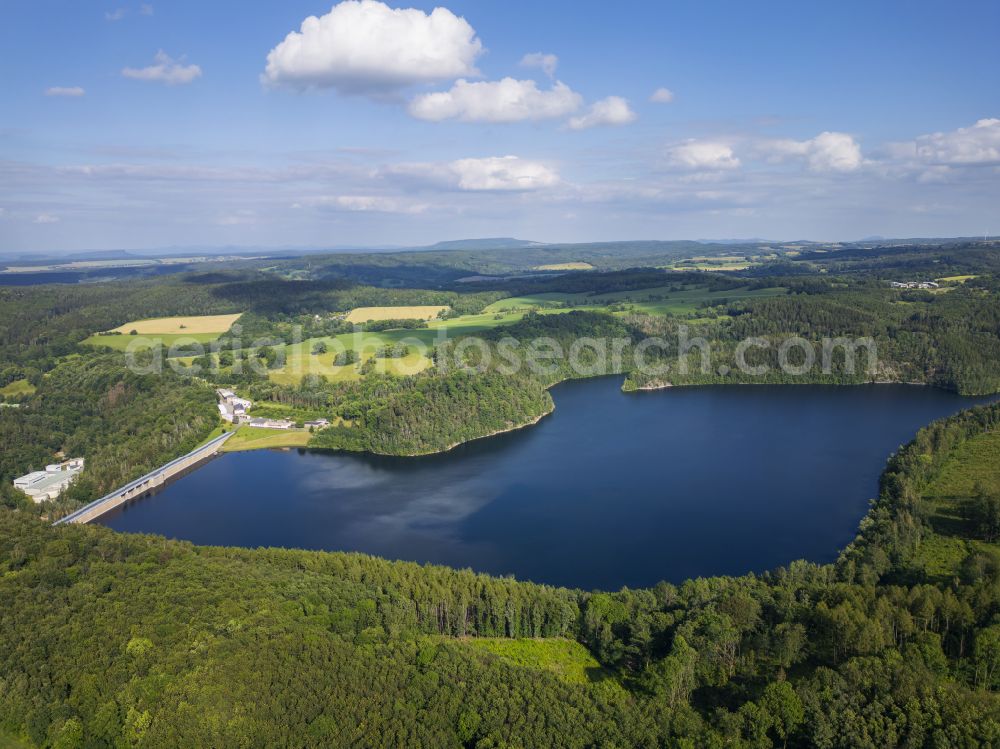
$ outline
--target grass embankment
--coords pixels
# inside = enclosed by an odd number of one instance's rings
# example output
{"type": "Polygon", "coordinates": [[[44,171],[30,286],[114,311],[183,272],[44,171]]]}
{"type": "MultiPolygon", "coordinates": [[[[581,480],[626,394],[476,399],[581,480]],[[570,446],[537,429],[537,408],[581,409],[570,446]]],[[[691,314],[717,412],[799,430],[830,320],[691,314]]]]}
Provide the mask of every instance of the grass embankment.
{"type": "Polygon", "coordinates": [[[990,432],[971,438],[954,451],[935,478],[922,493],[931,508],[930,523],[935,532],[922,542],[917,564],[931,579],[948,580],[958,575],[961,563],[969,553],[979,550],[990,549],[1000,552],[1000,543],[991,543],[969,537],[974,535],[965,516],[965,506],[975,496],[980,486],[991,492],[1000,492],[1000,432],[990,432]]]}
{"type": "Polygon", "coordinates": [[[161,345],[168,347],[193,343],[205,344],[214,341],[231,328],[242,314],[235,314],[155,318],[128,322],[103,334],[93,335],[81,342],[87,345],[109,347],[123,352],[133,345],[137,349],[161,345]]]}
{"type": "Polygon", "coordinates": [[[231,452],[275,448],[304,447],[308,445],[312,435],[308,430],[302,429],[281,430],[241,426],[236,431],[233,437],[229,438],[222,446],[221,452],[231,452]]]}

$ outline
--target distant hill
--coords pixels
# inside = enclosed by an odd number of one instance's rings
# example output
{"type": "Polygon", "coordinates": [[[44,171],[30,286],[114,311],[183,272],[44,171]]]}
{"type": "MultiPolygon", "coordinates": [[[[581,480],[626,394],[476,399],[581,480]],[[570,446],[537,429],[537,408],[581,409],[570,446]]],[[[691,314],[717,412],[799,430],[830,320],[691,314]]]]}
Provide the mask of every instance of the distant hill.
{"type": "Polygon", "coordinates": [[[543,243],[506,237],[494,238],[464,239],[439,242],[421,249],[437,250],[484,250],[517,249],[541,246],[543,243]]]}

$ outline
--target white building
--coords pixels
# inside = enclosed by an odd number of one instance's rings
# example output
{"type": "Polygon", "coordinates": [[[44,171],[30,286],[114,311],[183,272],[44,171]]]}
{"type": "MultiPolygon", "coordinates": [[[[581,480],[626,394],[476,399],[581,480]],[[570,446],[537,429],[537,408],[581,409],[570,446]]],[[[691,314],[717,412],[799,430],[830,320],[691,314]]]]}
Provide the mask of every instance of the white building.
{"type": "Polygon", "coordinates": [[[249,426],[258,428],[279,429],[289,429],[294,426],[294,422],[288,420],[280,419],[250,418],[249,422],[249,426]]]}
{"type": "Polygon", "coordinates": [[[62,493],[83,470],[84,466],[84,458],[75,458],[59,463],[47,465],[45,471],[35,471],[13,480],[14,487],[28,495],[37,503],[55,499],[62,493]]]}
{"type": "Polygon", "coordinates": [[[216,391],[220,399],[218,406],[221,418],[228,422],[239,423],[246,420],[247,416],[246,412],[251,408],[253,404],[250,400],[239,397],[231,390],[221,388],[216,391]]]}

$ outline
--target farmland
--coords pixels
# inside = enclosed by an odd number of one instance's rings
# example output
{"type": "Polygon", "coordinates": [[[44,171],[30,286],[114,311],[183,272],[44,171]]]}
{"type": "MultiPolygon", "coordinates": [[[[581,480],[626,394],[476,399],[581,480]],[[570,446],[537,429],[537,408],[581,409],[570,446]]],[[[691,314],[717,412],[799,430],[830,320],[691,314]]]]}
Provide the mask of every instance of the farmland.
{"type": "Polygon", "coordinates": [[[564,263],[548,264],[536,266],[533,270],[544,271],[565,271],[588,270],[594,269],[594,266],[586,262],[568,262],[564,263]]]}
{"type": "Polygon", "coordinates": [[[431,320],[427,328],[397,329],[385,331],[344,333],[336,336],[312,338],[284,347],[285,364],[270,373],[270,379],[281,384],[295,384],[308,374],[322,375],[335,382],[359,379],[361,366],[374,357],[377,349],[398,344],[409,345],[413,350],[405,357],[380,359],[379,363],[388,372],[401,375],[418,373],[430,366],[429,353],[435,342],[441,342],[456,335],[468,335],[518,321],[523,317],[523,313],[510,313],[467,315],[446,320],[431,320]],[[340,366],[333,363],[336,353],[350,349],[358,353],[360,360],[356,363],[340,366]],[[313,352],[317,344],[324,344],[326,352],[317,354],[313,352]]]}
{"type": "Polygon", "coordinates": [[[134,321],[122,325],[109,332],[115,333],[130,334],[134,329],[138,335],[172,335],[212,333],[219,334],[227,331],[239,318],[241,314],[229,314],[225,315],[215,315],[168,317],[134,321]]]}
{"type": "Polygon", "coordinates": [[[359,307],[351,310],[345,318],[347,322],[358,323],[386,320],[412,319],[423,320],[431,320],[437,317],[439,313],[448,310],[448,306],[432,305],[412,306],[359,307]]]}
{"type": "Polygon", "coordinates": [[[104,346],[120,351],[128,350],[131,344],[135,350],[161,344],[167,347],[179,344],[194,343],[208,343],[215,340],[231,328],[242,314],[165,317],[131,321],[102,334],[93,335],[83,341],[85,345],[104,346]]]}
{"type": "Polygon", "coordinates": [[[704,303],[721,304],[727,301],[747,298],[776,296],[785,294],[785,289],[778,287],[751,290],[744,288],[721,291],[708,291],[703,287],[674,285],[646,289],[595,294],[589,293],[562,293],[556,292],[506,298],[490,305],[483,311],[487,313],[535,309],[592,309],[596,306],[609,306],[615,304],[629,304],[637,311],[653,314],[674,314],[692,312],[704,303]]]}

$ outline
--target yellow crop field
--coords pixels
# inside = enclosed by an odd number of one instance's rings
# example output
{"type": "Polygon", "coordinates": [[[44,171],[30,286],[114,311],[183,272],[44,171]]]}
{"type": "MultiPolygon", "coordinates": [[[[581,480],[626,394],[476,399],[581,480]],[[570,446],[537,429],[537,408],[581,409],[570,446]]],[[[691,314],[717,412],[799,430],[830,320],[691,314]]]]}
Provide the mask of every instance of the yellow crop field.
{"type": "Polygon", "coordinates": [[[446,306],[441,306],[426,305],[422,306],[397,306],[375,307],[361,307],[353,309],[345,318],[348,322],[357,323],[385,320],[406,319],[429,320],[435,319],[440,312],[450,308],[446,306]]]}
{"type": "Polygon", "coordinates": [[[236,321],[240,317],[241,313],[235,314],[176,317],[168,317],[134,321],[115,328],[112,332],[127,334],[134,330],[140,335],[183,335],[226,332],[236,321]]]}
{"type": "Polygon", "coordinates": [[[591,270],[594,266],[585,262],[566,262],[568,263],[549,264],[537,266],[533,269],[541,271],[560,271],[583,270],[591,270]]]}

